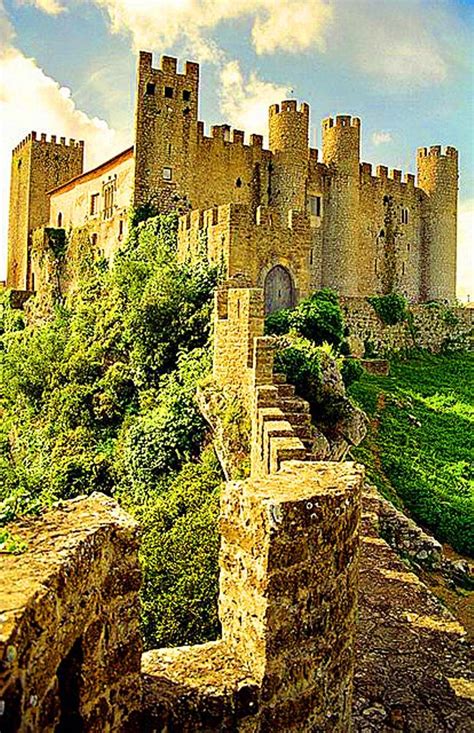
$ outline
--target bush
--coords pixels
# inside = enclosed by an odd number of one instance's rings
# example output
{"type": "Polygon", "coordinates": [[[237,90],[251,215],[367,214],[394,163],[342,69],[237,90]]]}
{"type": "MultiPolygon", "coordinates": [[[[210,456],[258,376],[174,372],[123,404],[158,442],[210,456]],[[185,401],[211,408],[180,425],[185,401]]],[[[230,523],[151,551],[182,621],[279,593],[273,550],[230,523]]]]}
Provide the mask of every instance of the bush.
{"type": "Polygon", "coordinates": [[[292,312],[291,309],[281,309],[283,310],[276,311],[267,315],[265,319],[265,335],[285,335],[290,329],[290,321],[292,312]]]}
{"type": "Polygon", "coordinates": [[[361,378],[364,372],[364,370],[359,360],[358,359],[344,358],[341,369],[341,373],[344,384],[346,388],[361,378]]]}
{"type": "Polygon", "coordinates": [[[292,338],[292,343],[277,352],[275,356],[275,370],[286,375],[288,382],[295,386],[297,394],[312,403],[320,401],[322,382],[322,366],[323,355],[320,349],[306,339],[300,338],[292,338]]]}
{"type": "Polygon", "coordinates": [[[381,296],[375,296],[367,298],[368,302],[372,305],[377,314],[384,324],[389,325],[393,325],[405,321],[408,315],[407,302],[405,298],[401,295],[396,293],[392,293],[381,296]]]}
{"type": "Polygon", "coordinates": [[[300,302],[295,309],[281,311],[268,315],[266,319],[266,333],[281,335],[292,329],[315,344],[320,345],[326,342],[336,346],[340,344],[344,336],[344,318],[338,300],[337,294],[327,288],[314,293],[308,298],[300,302]]]}

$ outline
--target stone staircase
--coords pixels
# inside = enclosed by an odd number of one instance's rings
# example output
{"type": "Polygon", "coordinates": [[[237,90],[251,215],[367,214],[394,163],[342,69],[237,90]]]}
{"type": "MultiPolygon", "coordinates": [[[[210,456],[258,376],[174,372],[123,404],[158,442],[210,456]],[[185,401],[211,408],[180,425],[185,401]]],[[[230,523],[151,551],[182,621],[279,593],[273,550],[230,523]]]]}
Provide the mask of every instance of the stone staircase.
{"type": "Polygon", "coordinates": [[[256,440],[252,441],[255,447],[253,457],[257,475],[266,475],[278,471],[282,462],[288,460],[310,460],[314,442],[309,403],[295,395],[295,387],[287,383],[284,374],[275,373],[273,377],[273,384],[257,386],[255,393],[255,408],[256,418],[254,426],[256,440]]]}

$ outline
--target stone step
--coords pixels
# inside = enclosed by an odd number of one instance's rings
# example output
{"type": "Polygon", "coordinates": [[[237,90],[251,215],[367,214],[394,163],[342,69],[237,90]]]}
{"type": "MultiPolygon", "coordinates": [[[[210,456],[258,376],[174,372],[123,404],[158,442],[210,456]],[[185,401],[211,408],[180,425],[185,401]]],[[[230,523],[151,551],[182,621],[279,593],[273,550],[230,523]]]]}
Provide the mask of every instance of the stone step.
{"type": "Polygon", "coordinates": [[[285,383],[286,384],[280,384],[276,385],[277,387],[279,397],[283,397],[284,398],[289,397],[293,397],[295,394],[295,388],[293,385],[285,383]]]}
{"type": "Polygon", "coordinates": [[[311,415],[308,413],[299,413],[297,412],[285,413],[278,407],[271,406],[267,407],[259,407],[259,421],[276,420],[283,419],[288,421],[292,426],[306,426],[310,429],[311,423],[311,415]]]}
{"type": "Polygon", "coordinates": [[[285,375],[281,373],[274,373],[273,376],[273,382],[275,385],[280,384],[285,384],[287,380],[285,375]]]}
{"type": "Polygon", "coordinates": [[[278,402],[278,406],[286,413],[310,413],[309,403],[302,399],[297,397],[293,398],[281,398],[278,402]]]}
{"type": "Polygon", "coordinates": [[[268,385],[265,385],[256,387],[256,403],[257,407],[277,407],[278,398],[278,390],[276,386],[268,385]]]}

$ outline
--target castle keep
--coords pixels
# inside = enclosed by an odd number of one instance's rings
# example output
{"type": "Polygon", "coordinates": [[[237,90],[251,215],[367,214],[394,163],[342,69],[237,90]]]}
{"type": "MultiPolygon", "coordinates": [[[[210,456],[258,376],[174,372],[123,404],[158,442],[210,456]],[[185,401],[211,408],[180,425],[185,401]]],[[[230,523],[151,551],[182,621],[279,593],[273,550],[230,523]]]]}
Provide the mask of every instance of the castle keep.
{"type": "Polygon", "coordinates": [[[328,286],[349,298],[399,291],[415,302],[455,298],[458,155],[454,147],[419,148],[417,158],[417,178],[379,165],[373,172],[371,164],[360,161],[360,119],[343,114],[322,120],[322,152],[308,146],[309,106],[291,100],[269,107],[269,149],[265,149],[261,135],[251,135],[247,143],[243,132],[225,125],[213,126],[208,137],[199,118],[199,65],[187,61],[181,74],[174,58],[163,56],[159,68],[153,68],[151,53],[139,53],[134,146],[87,173],[83,171],[83,144],[30,134],[12,154],[8,274],[7,285],[15,290],[42,291],[44,274],[33,249],[33,233],[40,227],[85,231],[97,255],[111,259],[127,234],[129,206],[148,207],[155,212],[179,211],[179,256],[184,260],[206,255],[232,277],[241,274],[264,291],[266,312],[292,305],[315,289],[328,286]]]}

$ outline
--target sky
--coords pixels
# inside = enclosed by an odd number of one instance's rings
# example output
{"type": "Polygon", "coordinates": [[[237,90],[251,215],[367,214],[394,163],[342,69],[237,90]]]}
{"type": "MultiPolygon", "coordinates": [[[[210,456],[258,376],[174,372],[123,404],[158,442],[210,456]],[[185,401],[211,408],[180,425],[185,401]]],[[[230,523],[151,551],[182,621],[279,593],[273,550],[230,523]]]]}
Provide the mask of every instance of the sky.
{"type": "Polygon", "coordinates": [[[136,51],[143,49],[156,53],[155,66],[161,53],[201,62],[201,93],[200,116],[208,125],[226,122],[249,133],[266,131],[268,105],[291,97],[311,104],[311,146],[319,146],[321,119],[333,114],[352,114],[362,118],[362,160],[415,173],[415,148],[434,144],[453,145],[460,151],[460,181],[458,259],[458,295],[462,299],[474,298],[474,0],[0,0],[0,280],[5,277],[10,151],[31,130],[86,140],[86,167],[94,166],[132,143],[136,51]]]}

